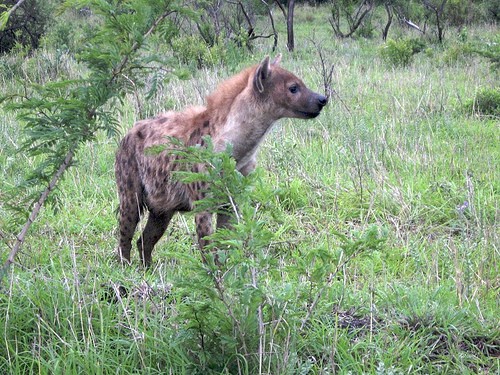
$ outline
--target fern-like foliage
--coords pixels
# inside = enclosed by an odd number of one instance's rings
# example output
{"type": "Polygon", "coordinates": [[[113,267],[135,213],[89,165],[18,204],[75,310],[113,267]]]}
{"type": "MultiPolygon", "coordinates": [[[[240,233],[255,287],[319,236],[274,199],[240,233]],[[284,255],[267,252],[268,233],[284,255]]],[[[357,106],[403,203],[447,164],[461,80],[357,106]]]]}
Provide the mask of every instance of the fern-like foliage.
{"type": "Polygon", "coordinates": [[[77,151],[84,144],[95,141],[97,134],[103,131],[109,135],[117,133],[116,105],[130,91],[143,80],[143,74],[160,64],[151,65],[152,61],[161,60],[147,49],[148,38],[155,33],[167,19],[178,12],[190,14],[180,6],[180,1],[170,0],[67,0],[60,6],[61,13],[70,9],[89,9],[96,21],[97,26],[91,30],[85,46],[76,58],[83,67],[81,76],[70,80],[62,79],[41,85],[24,82],[22,91],[9,93],[0,99],[6,108],[15,113],[22,129],[22,137],[18,151],[31,159],[33,168],[23,179],[6,194],[6,199],[14,211],[17,224],[27,220],[28,226],[37,216],[31,207],[42,206],[52,194],[65,170],[75,164],[77,151]]]}

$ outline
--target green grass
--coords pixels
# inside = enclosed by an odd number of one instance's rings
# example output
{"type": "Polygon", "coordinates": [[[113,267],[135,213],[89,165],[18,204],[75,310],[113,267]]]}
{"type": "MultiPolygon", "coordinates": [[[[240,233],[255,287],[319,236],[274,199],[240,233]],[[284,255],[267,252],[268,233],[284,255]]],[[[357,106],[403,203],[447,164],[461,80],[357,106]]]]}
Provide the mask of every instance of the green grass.
{"type": "MultiPolygon", "coordinates": [[[[322,89],[317,52],[310,38],[319,39],[327,59],[334,64],[334,96],[319,118],[311,121],[282,120],[269,135],[261,150],[258,176],[253,196],[259,207],[256,217],[269,245],[258,248],[246,267],[258,271],[256,295],[241,258],[226,278],[226,295],[240,326],[236,325],[203,269],[194,240],[193,214],[177,215],[154,253],[154,266],[148,273],[140,268],[136,251],[132,267],[121,267],[115,262],[117,201],[113,165],[118,140],[103,137],[79,151],[79,165],[68,172],[58,190],[56,205],[44,207],[13,267],[0,285],[0,373],[22,374],[29,373],[148,373],[196,374],[221,373],[316,374],[401,374],[405,373],[492,374],[500,372],[499,278],[500,270],[500,136],[498,120],[464,112],[464,105],[480,88],[498,86],[498,74],[490,71],[488,62],[478,56],[445,63],[446,46],[427,54],[418,54],[407,68],[392,68],[379,59],[379,40],[334,40],[326,26],[318,29],[318,14],[309,8],[298,14],[296,52],[288,55],[281,44],[284,66],[300,75],[311,88],[322,89]],[[384,238],[376,247],[368,236],[374,229],[384,238]],[[258,335],[258,305],[266,324],[258,335]],[[355,252],[353,258],[342,264],[350,250],[355,252]],[[259,339],[263,340],[263,352],[259,357],[259,339]]],[[[261,46],[246,62],[196,72],[190,81],[169,81],[148,103],[140,91],[140,102],[131,94],[120,112],[123,133],[137,120],[139,107],[145,114],[199,103],[226,76],[261,59],[268,47],[261,46]]],[[[0,192],[1,260],[6,259],[15,230],[2,191],[16,184],[33,162],[14,152],[19,140],[21,126],[12,114],[0,111],[1,179],[0,192]]],[[[79,75],[82,69],[68,57],[43,50],[30,59],[0,56],[0,81],[7,91],[15,86],[8,74],[22,75],[23,69],[11,73],[8,63],[17,60],[33,80],[44,81],[46,71],[55,77],[79,75]]],[[[486,27],[471,31],[479,35],[490,32],[486,27]]]]}

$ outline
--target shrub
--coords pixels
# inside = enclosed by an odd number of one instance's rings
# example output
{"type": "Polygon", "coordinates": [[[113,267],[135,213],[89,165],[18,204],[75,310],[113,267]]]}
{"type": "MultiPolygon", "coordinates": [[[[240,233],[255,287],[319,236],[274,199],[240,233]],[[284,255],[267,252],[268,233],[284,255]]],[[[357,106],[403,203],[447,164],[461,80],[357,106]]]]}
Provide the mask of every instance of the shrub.
{"type": "Polygon", "coordinates": [[[194,36],[182,36],[172,40],[172,47],[174,55],[182,64],[193,65],[193,64],[199,69],[206,67],[211,67],[226,61],[226,53],[225,48],[218,43],[214,43],[210,48],[201,38],[194,36]]]}
{"type": "Polygon", "coordinates": [[[361,24],[359,28],[357,30],[355,34],[357,36],[368,39],[373,38],[376,32],[376,27],[373,25],[371,17],[367,17],[361,24]]]}
{"type": "Polygon", "coordinates": [[[482,115],[500,117],[500,88],[484,88],[477,92],[475,98],[468,101],[465,105],[466,110],[469,112],[473,112],[482,115]]]}
{"type": "Polygon", "coordinates": [[[383,60],[388,64],[392,66],[400,66],[404,67],[410,65],[413,59],[413,55],[421,51],[425,48],[425,43],[419,39],[402,39],[398,40],[388,39],[386,43],[380,50],[380,54],[383,60]]]}
{"type": "Polygon", "coordinates": [[[444,64],[451,65],[456,63],[459,61],[464,61],[467,56],[470,55],[470,49],[467,44],[461,43],[453,43],[446,48],[443,52],[441,59],[444,64]]]}
{"type": "Polygon", "coordinates": [[[97,17],[92,18],[82,11],[69,10],[57,18],[47,30],[41,41],[41,45],[49,49],[52,48],[57,50],[61,50],[75,52],[80,52],[86,41],[90,38],[92,33],[91,30],[95,25],[97,17]]]}
{"type": "Polygon", "coordinates": [[[500,34],[496,34],[492,40],[488,40],[474,43],[470,47],[471,51],[478,54],[483,57],[489,59],[493,70],[498,70],[500,67],[500,34]]]}
{"type": "MultiPolygon", "coordinates": [[[[195,212],[223,212],[232,216],[231,227],[217,229],[210,237],[211,242],[204,251],[205,263],[197,257],[188,257],[184,254],[174,253],[175,257],[189,261],[188,276],[184,272],[174,281],[171,289],[180,301],[175,324],[177,332],[176,345],[188,354],[193,367],[191,373],[238,373],[247,374],[262,373],[259,369],[263,364],[269,369],[267,373],[292,373],[275,370],[280,358],[286,355],[297,356],[297,352],[293,352],[310,327],[311,322],[316,321],[325,305],[332,310],[328,292],[351,260],[381,251],[385,248],[387,232],[375,226],[348,236],[332,231],[336,246],[318,244],[309,248],[306,254],[297,255],[289,266],[277,272],[277,267],[283,259],[272,250],[284,229],[276,229],[264,207],[275,198],[273,190],[265,186],[258,171],[244,176],[236,170],[236,162],[231,156],[231,147],[216,154],[210,137],[205,137],[206,147],[192,146],[186,148],[179,140],[171,139],[179,162],[189,168],[181,168],[174,177],[185,183],[201,181],[210,182],[206,196],[195,204],[195,212]],[[274,342],[276,350],[260,358],[254,353],[265,353],[265,342],[274,342]],[[188,172],[193,164],[204,164],[205,170],[199,173],[188,172]],[[226,202],[232,202],[229,209],[222,208],[226,202]]],[[[286,196],[292,206],[301,200],[303,183],[296,178],[288,184],[286,196]]],[[[155,151],[160,152],[167,146],[159,146],[155,151]]]]}

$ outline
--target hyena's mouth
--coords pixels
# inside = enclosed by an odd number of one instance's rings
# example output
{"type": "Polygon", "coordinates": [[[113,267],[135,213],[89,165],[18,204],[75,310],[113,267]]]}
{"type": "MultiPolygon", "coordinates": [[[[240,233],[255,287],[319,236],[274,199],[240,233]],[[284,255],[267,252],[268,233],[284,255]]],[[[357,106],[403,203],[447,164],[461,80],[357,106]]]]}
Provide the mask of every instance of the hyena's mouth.
{"type": "Polygon", "coordinates": [[[316,117],[320,114],[321,111],[313,112],[308,112],[298,111],[298,114],[299,112],[301,118],[308,119],[312,119],[316,117]]]}

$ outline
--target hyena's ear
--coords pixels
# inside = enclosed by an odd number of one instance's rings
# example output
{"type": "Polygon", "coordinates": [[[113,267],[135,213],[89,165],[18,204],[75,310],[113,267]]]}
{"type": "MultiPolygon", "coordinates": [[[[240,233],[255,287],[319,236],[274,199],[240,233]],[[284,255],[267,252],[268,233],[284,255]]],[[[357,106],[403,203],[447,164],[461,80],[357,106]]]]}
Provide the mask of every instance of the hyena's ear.
{"type": "Polygon", "coordinates": [[[264,91],[264,86],[265,82],[269,77],[271,73],[271,67],[269,59],[269,56],[267,56],[256,69],[253,81],[254,89],[258,92],[262,94],[264,91]]]}
{"type": "Polygon", "coordinates": [[[278,54],[272,62],[271,65],[279,65],[281,61],[282,57],[282,53],[278,54]]]}

